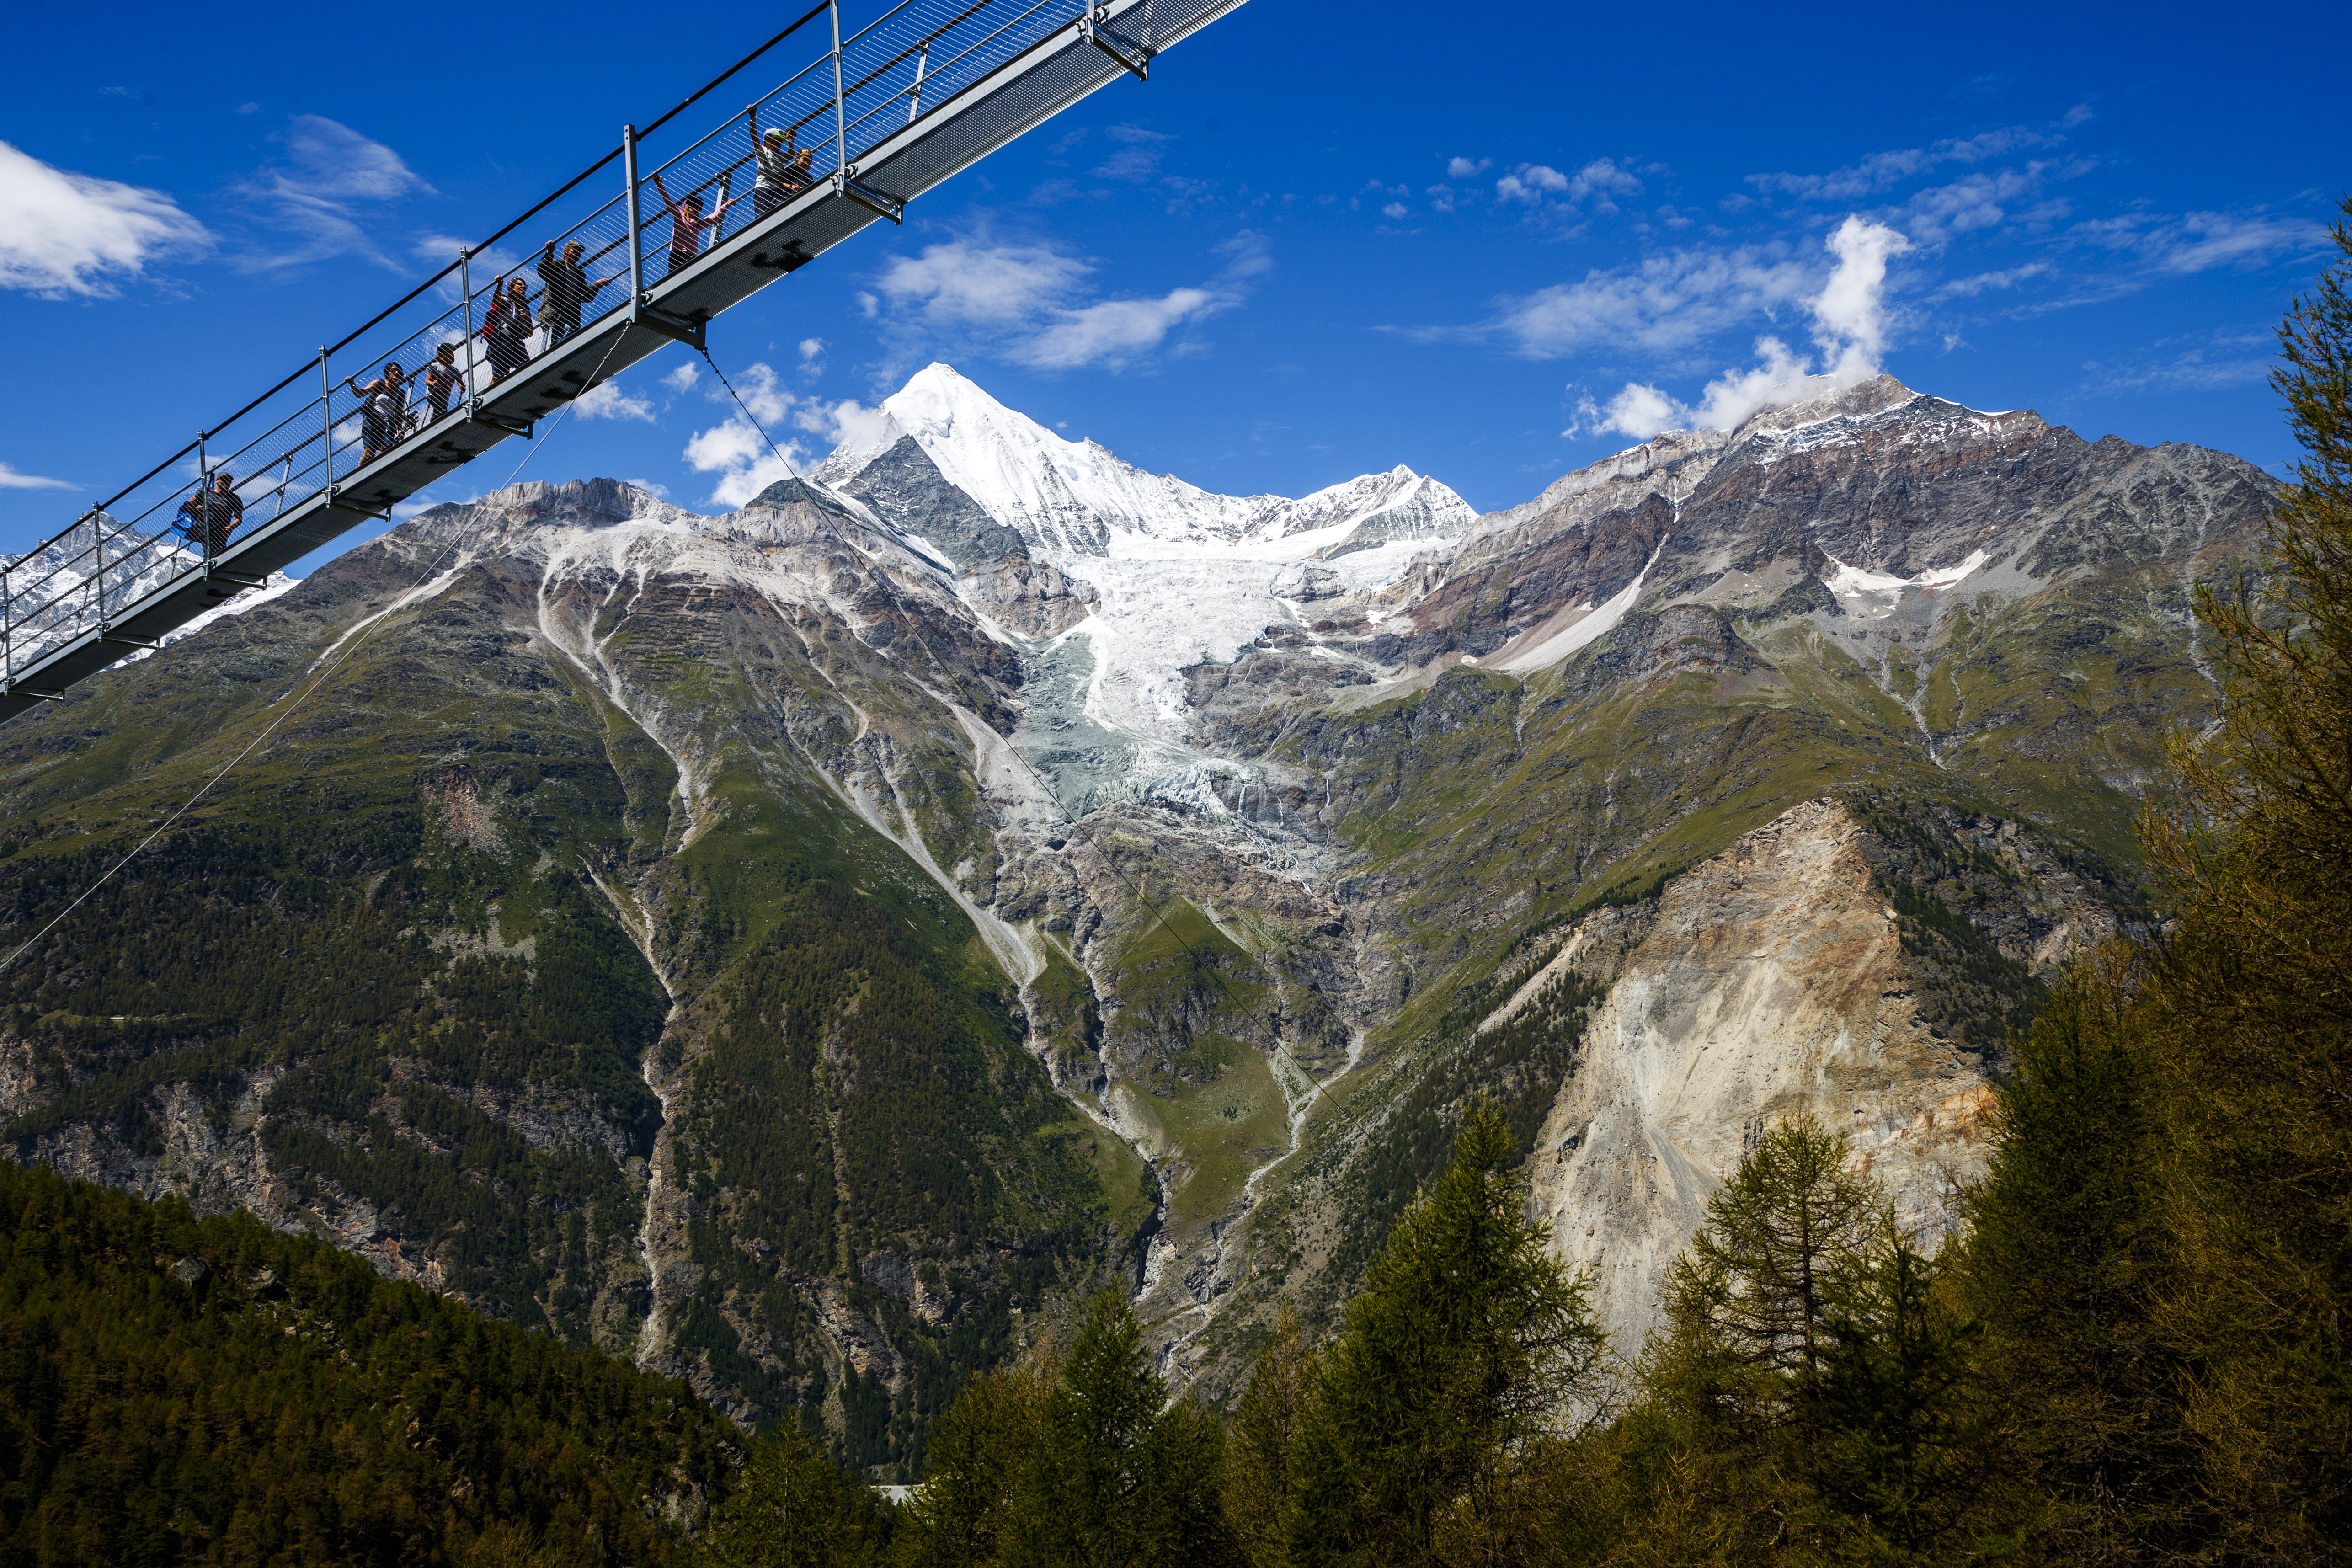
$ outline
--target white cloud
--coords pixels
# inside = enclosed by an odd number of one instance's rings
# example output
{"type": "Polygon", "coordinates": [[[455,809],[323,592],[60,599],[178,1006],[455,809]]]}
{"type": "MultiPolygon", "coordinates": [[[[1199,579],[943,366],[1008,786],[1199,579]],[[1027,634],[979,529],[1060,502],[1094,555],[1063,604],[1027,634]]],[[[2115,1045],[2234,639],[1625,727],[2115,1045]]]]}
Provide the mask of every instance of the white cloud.
{"type": "Polygon", "coordinates": [[[608,381],[593,388],[575,400],[573,405],[577,413],[583,418],[628,419],[653,422],[656,414],[648,400],[625,393],[616,381],[608,381]]]}
{"type": "Polygon", "coordinates": [[[2022,127],[2010,127],[1967,138],[1940,141],[1926,147],[1872,153],[1853,165],[1824,174],[1769,174],[1748,176],[1748,183],[1766,193],[1789,195],[1802,200],[1845,202],[1881,193],[1944,163],[1975,163],[2021,149],[2046,144],[2050,138],[2022,127]]]}
{"type": "MultiPolygon", "coordinates": [[[[732,393],[762,426],[771,426],[784,419],[796,401],[793,395],[782,388],[773,369],[764,362],[754,362],[737,381],[732,393]]],[[[719,387],[707,395],[714,402],[728,401],[728,392],[719,387]]]]}
{"type": "Polygon", "coordinates": [[[37,475],[22,473],[5,461],[0,461],[0,489],[71,489],[80,488],[68,481],[37,475]]]}
{"type": "Polygon", "coordinates": [[[1381,209],[1383,216],[1393,221],[1400,221],[1409,216],[1410,209],[1403,203],[1392,202],[1386,205],[1381,209]]]}
{"type": "Polygon", "coordinates": [[[1456,156],[1450,159],[1446,170],[1449,179],[1463,180],[1475,177],[1492,165],[1491,158],[1481,158],[1475,161],[1464,157],[1456,156]]]}
{"type": "Polygon", "coordinates": [[[877,282],[881,295],[892,307],[892,335],[933,342],[945,338],[1042,370],[1068,370],[1094,364],[1118,370],[1160,348],[1174,330],[1240,303],[1248,282],[1272,267],[1263,237],[1247,230],[1218,248],[1226,262],[1216,277],[1201,285],[1177,288],[1157,297],[1086,300],[1094,264],[1045,245],[995,245],[977,237],[927,247],[918,258],[892,258],[877,282]]]}
{"type": "Polygon", "coordinates": [[[691,360],[678,364],[659,379],[662,384],[681,395],[692,390],[699,379],[699,366],[691,360]]]}
{"type": "Polygon", "coordinates": [[[1220,309],[1219,296],[1201,288],[1179,288],[1160,298],[1105,301],[1078,310],[1061,312],[1059,320],[1014,350],[1013,357],[1037,369],[1062,370],[1099,363],[1116,368],[1157,347],[1175,327],[1220,309]]]}
{"type": "Polygon", "coordinates": [[[1761,336],[1755,346],[1761,363],[1747,369],[1727,371],[1708,384],[1696,405],[1685,405],[1652,384],[1629,383],[1604,405],[1587,398],[1578,406],[1579,421],[1565,434],[1615,431],[1643,441],[1669,427],[1731,429],[1755,413],[1856,384],[1878,374],[1889,329],[1884,299],[1888,259],[1913,248],[1908,239],[1893,229],[1851,214],[1825,243],[1836,262],[1822,289],[1807,302],[1824,364],[1817,374],[1809,357],[1797,354],[1777,336],[1761,336]]]}
{"type": "Polygon", "coordinates": [[[114,277],[137,277],[150,260],[169,254],[182,258],[211,248],[213,237],[163,193],[57,169],[0,141],[0,286],[49,297],[108,295],[114,277]]]}
{"type": "Polygon", "coordinates": [[[2205,341],[2179,349],[2180,339],[2155,344],[2158,350],[2178,350],[2168,356],[2123,364],[2091,362],[2084,366],[2093,390],[2111,395],[2134,392],[2215,390],[2261,383],[2276,368],[2275,338],[2267,331],[2213,332],[2205,341]]]}
{"type": "Polygon", "coordinates": [[[1008,326],[1027,322],[1055,301],[1076,293],[1094,269],[1090,263],[1043,245],[992,245],[979,241],[960,240],[927,247],[918,258],[893,257],[877,283],[881,295],[896,310],[914,312],[924,323],[936,327],[1008,326]]]}
{"type": "Polygon", "coordinates": [[[2172,218],[2137,215],[2076,226],[2074,236],[2104,247],[2137,253],[2160,273],[2187,276],[2220,268],[2242,268],[2259,265],[2279,255],[2323,248],[2330,242],[2326,228],[2316,221],[2263,214],[2260,210],[2248,214],[2194,212],[2172,218]]]}
{"type": "Polygon", "coordinates": [[[1679,250],[1646,259],[1634,268],[1590,273],[1580,282],[1554,286],[1506,302],[1502,314],[1476,331],[1509,342],[1521,354],[1546,359],[1596,347],[1658,353],[1686,348],[1738,321],[1801,300],[1812,279],[1811,271],[1778,247],[1679,250]]]}
{"type": "Polygon", "coordinates": [[[1568,177],[1549,166],[1538,164],[1522,164],[1515,173],[1501,176],[1496,183],[1496,194],[1501,199],[1532,204],[1540,200],[1544,193],[1561,193],[1568,190],[1570,183],[1568,177]]]}
{"type": "Polygon", "coordinates": [[[1612,215],[1617,209],[1613,196],[1637,195],[1644,188],[1637,176],[1608,158],[1595,160],[1570,174],[1542,164],[1525,164],[1497,179],[1496,189],[1499,199],[1534,205],[1549,195],[1558,195],[1572,205],[1591,202],[1595,211],[1612,215]]]}
{"type": "MultiPolygon", "coordinates": [[[[381,215],[367,209],[409,195],[436,194],[392,149],[323,116],[296,116],[282,137],[285,159],[263,168],[239,184],[238,195],[261,225],[293,237],[292,247],[253,251],[237,261],[246,270],[270,271],[343,255],[356,255],[398,270],[368,226],[381,226],[381,215]]],[[[481,258],[477,266],[494,266],[490,258],[481,258]]],[[[436,258],[445,263],[450,257],[446,249],[436,258]]]]}
{"type": "Polygon", "coordinates": [[[798,345],[799,357],[804,365],[821,357],[826,346],[825,339],[811,337],[801,341],[798,345]]]}
{"type": "Polygon", "coordinates": [[[851,445],[861,448],[874,445],[884,433],[888,416],[878,408],[867,408],[853,398],[829,404],[818,399],[804,400],[794,413],[793,423],[800,428],[820,437],[832,446],[851,445]]]}
{"type": "MultiPolygon", "coordinates": [[[[774,429],[792,411],[796,399],[781,386],[772,367],[763,362],[751,364],[737,380],[736,392],[758,426],[739,410],[715,426],[697,433],[687,444],[682,457],[695,471],[719,475],[709,500],[711,503],[734,509],[747,504],[767,487],[799,471],[804,457],[797,443],[787,440],[772,445],[774,429]]],[[[724,388],[714,388],[709,395],[714,401],[733,404],[724,388]]]]}
{"type": "Polygon", "coordinates": [[[2034,262],[2017,267],[1981,273],[1948,281],[1936,289],[1933,297],[1938,300],[1952,298],[1972,298],[1990,291],[2008,289],[2034,278],[2047,275],[2052,269],[2049,263],[2034,262]]]}
{"type": "Polygon", "coordinates": [[[684,448],[684,459],[698,471],[720,475],[709,498],[710,503],[732,509],[745,506],[771,484],[793,476],[796,470],[789,458],[798,455],[795,447],[785,447],[786,458],[779,458],[761,436],[739,416],[696,435],[684,448]]]}

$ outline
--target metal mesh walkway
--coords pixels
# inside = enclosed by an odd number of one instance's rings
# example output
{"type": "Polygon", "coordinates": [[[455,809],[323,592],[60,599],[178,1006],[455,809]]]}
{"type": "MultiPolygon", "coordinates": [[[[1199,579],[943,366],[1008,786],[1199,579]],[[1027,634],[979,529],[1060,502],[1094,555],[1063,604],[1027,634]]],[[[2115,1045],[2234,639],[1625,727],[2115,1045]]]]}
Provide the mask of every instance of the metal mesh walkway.
{"type": "Polygon", "coordinates": [[[411,294],[0,573],[0,722],[38,705],[407,498],[674,340],[699,347],[709,319],[818,256],[1126,71],[1148,76],[1151,58],[1243,3],[1234,0],[907,0],[847,35],[838,0],[823,0],[776,37],[494,235],[411,294]],[[792,55],[796,44],[808,63],[656,166],[646,143],[739,73],[792,55]]]}

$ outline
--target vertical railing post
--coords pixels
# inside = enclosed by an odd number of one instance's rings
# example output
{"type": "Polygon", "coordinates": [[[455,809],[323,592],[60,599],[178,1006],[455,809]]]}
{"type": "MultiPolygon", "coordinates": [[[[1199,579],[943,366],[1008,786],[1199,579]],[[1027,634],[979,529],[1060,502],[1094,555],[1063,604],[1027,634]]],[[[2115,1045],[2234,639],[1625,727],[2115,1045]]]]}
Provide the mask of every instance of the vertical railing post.
{"type": "Polygon", "coordinates": [[[625,123],[623,144],[625,176],[626,184],[625,216],[629,249],[629,277],[633,311],[644,300],[636,146],[636,134],[633,125],[625,123]]]}
{"type": "Polygon", "coordinates": [[[201,531],[195,542],[200,558],[208,562],[211,552],[210,543],[213,531],[209,525],[211,503],[206,493],[209,482],[208,463],[206,453],[207,432],[200,431],[197,444],[199,458],[196,499],[199,504],[190,511],[190,521],[201,531]]]}
{"type": "Polygon", "coordinates": [[[90,549],[94,563],[91,580],[97,605],[99,628],[102,636],[107,627],[107,615],[103,541],[97,520],[102,513],[94,510],[88,514],[92,538],[90,549]]]}
{"type": "Polygon", "coordinates": [[[832,64],[836,117],[836,163],[835,183],[837,191],[845,191],[850,174],[845,147],[845,110],[841,53],[841,32],[837,0],[832,0],[829,6],[832,32],[832,64]]]}
{"type": "Polygon", "coordinates": [[[470,406],[475,395],[475,383],[474,332],[471,311],[470,274],[470,247],[460,247],[460,263],[463,322],[465,336],[465,363],[463,391],[463,402],[470,406]]]}
{"type": "Polygon", "coordinates": [[[920,95],[927,69],[928,55],[928,44],[924,44],[919,53],[918,67],[911,92],[908,122],[911,125],[919,116],[920,95]]]}
{"type": "Polygon", "coordinates": [[[321,381],[322,443],[324,452],[325,491],[331,502],[334,479],[332,445],[331,387],[329,366],[329,350],[321,345],[319,359],[321,381]]]}

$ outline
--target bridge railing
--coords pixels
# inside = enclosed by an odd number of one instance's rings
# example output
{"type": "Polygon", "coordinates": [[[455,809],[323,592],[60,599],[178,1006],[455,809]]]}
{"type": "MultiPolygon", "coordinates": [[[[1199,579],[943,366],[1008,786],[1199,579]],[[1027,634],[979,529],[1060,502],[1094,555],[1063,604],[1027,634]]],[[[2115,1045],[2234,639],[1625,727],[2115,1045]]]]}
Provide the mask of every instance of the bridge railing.
{"type": "Polygon", "coordinates": [[[640,137],[638,189],[627,190],[617,149],[478,245],[457,249],[425,284],[125,488],[0,570],[0,681],[11,681],[47,652],[107,626],[131,601],[196,572],[249,529],[318,497],[374,458],[419,440],[538,356],[630,304],[631,234],[646,289],[657,289],[684,241],[663,196],[699,204],[686,215],[697,256],[728,247],[776,205],[761,195],[782,172],[784,199],[831,182],[842,168],[1081,16],[1086,0],[902,0],[855,31],[845,31],[839,0],[825,0],[646,130],[649,138],[780,46],[794,42],[803,61],[739,109],[699,115],[702,133],[656,163],[646,163],[640,137]],[[761,188],[753,126],[785,132],[782,163],[761,188]],[[553,265],[569,258],[581,268],[575,276],[553,265]],[[511,305],[518,279],[526,315],[511,305]]]}

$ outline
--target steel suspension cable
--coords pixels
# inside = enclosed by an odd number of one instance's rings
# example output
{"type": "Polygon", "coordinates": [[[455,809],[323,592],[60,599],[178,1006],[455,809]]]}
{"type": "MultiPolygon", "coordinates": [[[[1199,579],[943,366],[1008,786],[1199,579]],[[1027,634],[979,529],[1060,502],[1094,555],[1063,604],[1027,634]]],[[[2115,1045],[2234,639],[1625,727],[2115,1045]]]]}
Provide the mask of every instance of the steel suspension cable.
{"type": "MultiPolygon", "coordinates": [[[[4,973],[20,958],[123,869],[267,742],[391,618],[389,609],[315,669],[310,685],[256,737],[111,867],[107,869],[36,933],[0,961],[0,973],[4,973]]],[[[402,598],[424,587],[469,532],[457,531],[404,594],[394,597],[395,608],[402,598]]],[[[542,434],[535,437],[501,488],[510,485],[575,405],[568,401],[542,434]]],[[[621,338],[617,333],[588,384],[593,386],[621,338]]]]}

